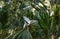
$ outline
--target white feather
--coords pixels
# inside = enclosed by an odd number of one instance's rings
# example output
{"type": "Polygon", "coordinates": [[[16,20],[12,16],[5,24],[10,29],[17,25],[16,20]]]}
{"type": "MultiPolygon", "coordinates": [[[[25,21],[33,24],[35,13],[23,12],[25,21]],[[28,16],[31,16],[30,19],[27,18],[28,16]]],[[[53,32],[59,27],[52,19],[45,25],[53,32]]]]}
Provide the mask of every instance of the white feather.
{"type": "Polygon", "coordinates": [[[30,20],[30,19],[25,16],[23,16],[24,19],[29,25],[31,21],[30,20]]]}

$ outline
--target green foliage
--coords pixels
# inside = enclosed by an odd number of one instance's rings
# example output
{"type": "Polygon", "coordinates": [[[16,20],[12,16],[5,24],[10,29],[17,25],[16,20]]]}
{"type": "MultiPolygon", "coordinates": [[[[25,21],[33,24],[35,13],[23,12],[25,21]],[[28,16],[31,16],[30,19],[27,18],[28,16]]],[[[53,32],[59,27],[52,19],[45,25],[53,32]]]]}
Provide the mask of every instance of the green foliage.
{"type": "MultiPolygon", "coordinates": [[[[7,0],[1,0],[0,2],[0,6],[1,6],[1,2],[3,6],[2,7],[3,8],[0,7],[0,39],[50,39],[50,38],[53,34],[54,38],[56,38],[57,39],[60,35],[60,5],[57,4],[59,3],[53,3],[53,6],[52,4],[47,6],[45,3],[45,1],[43,0],[9,0],[11,1],[7,0]],[[31,20],[37,20],[38,22],[38,23],[27,25],[26,29],[25,27],[24,29],[23,27],[25,23],[24,18],[23,20],[23,16],[25,16],[31,20]]],[[[46,2],[48,5],[50,2],[49,0],[48,2],[46,2]]]]}

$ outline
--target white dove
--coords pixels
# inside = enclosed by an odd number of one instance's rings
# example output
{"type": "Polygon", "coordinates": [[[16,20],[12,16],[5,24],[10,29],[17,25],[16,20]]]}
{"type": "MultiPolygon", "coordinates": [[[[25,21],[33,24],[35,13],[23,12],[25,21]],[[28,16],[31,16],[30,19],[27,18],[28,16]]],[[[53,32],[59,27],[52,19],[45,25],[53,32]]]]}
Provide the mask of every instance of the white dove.
{"type": "Polygon", "coordinates": [[[38,23],[38,21],[36,20],[31,20],[25,16],[23,16],[23,17],[25,21],[25,23],[23,27],[24,29],[26,26],[30,26],[29,25],[34,23],[38,23]]]}

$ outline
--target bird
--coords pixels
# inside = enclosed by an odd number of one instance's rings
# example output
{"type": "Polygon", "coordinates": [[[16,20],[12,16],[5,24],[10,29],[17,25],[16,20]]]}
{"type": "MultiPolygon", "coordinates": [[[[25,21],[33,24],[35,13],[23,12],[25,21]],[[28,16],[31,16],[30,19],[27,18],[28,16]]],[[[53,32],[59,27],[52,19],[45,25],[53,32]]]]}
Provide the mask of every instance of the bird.
{"type": "Polygon", "coordinates": [[[24,16],[23,17],[23,18],[25,22],[23,28],[25,28],[25,27],[30,25],[31,24],[38,23],[38,21],[36,20],[30,20],[28,17],[24,16]]]}
{"type": "Polygon", "coordinates": [[[30,24],[31,20],[30,22],[30,19],[25,16],[23,16],[24,20],[27,24],[30,24]]]}

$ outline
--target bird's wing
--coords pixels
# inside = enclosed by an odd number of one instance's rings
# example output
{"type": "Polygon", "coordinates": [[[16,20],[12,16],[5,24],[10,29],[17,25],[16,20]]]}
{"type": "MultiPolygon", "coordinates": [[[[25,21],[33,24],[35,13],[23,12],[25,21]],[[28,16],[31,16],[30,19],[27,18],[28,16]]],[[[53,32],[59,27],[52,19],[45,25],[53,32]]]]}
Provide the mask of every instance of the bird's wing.
{"type": "Polygon", "coordinates": [[[38,21],[36,20],[31,20],[31,23],[38,23],[38,21]]]}
{"type": "Polygon", "coordinates": [[[25,16],[23,16],[24,19],[29,25],[31,21],[30,20],[30,19],[25,16]]]}

